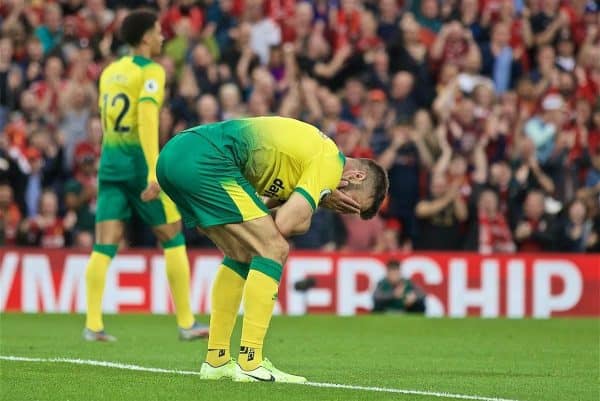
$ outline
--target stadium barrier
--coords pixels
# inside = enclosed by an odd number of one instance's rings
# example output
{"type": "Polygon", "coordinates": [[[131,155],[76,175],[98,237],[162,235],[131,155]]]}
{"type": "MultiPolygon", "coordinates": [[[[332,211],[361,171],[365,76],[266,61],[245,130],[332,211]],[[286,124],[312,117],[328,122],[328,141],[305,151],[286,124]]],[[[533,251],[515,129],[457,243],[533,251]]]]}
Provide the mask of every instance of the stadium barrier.
{"type": "MultiPolygon", "coordinates": [[[[282,278],[276,313],[294,315],[309,313],[334,313],[342,316],[368,312],[372,306],[371,294],[376,284],[385,274],[385,261],[392,257],[402,260],[404,276],[409,277],[427,292],[427,315],[459,317],[469,316],[522,318],[527,317],[544,318],[562,316],[600,316],[600,255],[534,254],[499,255],[485,256],[469,253],[418,253],[387,255],[295,252],[290,256],[282,278]],[[304,292],[295,290],[294,284],[308,277],[315,278],[315,287],[304,292]]],[[[85,312],[85,266],[89,255],[73,250],[50,250],[7,248],[0,250],[0,311],[39,313],[58,313],[85,312]]],[[[172,309],[162,253],[152,250],[131,250],[118,253],[108,273],[103,307],[107,313],[132,312],[168,314],[172,309]]],[[[191,296],[193,311],[206,314],[210,307],[210,285],[222,257],[215,253],[191,250],[189,254],[191,265],[191,296]]]]}

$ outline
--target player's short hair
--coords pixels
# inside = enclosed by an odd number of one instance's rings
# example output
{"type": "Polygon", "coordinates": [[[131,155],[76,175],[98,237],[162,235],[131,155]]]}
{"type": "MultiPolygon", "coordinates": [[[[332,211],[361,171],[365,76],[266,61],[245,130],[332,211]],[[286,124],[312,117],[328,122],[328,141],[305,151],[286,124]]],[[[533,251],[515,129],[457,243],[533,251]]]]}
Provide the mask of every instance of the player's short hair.
{"type": "Polygon", "coordinates": [[[366,210],[360,213],[360,217],[365,220],[373,218],[377,213],[387,194],[389,187],[389,179],[386,170],[381,166],[371,159],[362,158],[360,159],[362,166],[366,169],[367,177],[363,185],[370,189],[370,193],[372,197],[373,201],[370,207],[366,210]]]}
{"type": "Polygon", "coordinates": [[[138,46],[141,42],[144,35],[155,26],[158,17],[156,13],[147,9],[134,10],[126,16],[122,22],[120,30],[120,36],[122,40],[132,47],[138,46]]]}

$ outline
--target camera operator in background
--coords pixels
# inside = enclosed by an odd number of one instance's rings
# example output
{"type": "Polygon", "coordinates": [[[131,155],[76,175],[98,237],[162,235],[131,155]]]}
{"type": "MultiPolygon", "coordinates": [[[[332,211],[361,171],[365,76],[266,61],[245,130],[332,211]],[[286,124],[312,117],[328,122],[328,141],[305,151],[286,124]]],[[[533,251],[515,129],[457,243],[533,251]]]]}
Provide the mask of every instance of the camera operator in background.
{"type": "Polygon", "coordinates": [[[392,259],[386,263],[386,276],[378,283],[373,296],[374,302],[373,312],[392,312],[425,313],[425,293],[407,278],[403,278],[401,273],[400,262],[392,259]]]}

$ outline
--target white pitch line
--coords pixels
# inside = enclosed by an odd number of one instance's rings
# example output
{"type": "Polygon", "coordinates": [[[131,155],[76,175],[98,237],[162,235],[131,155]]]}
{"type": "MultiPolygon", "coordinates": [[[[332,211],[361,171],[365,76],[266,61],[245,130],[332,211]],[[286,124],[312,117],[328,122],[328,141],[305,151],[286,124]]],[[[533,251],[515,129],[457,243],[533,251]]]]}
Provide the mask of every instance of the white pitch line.
{"type": "Polygon", "coordinates": [[[315,387],[319,387],[334,388],[356,390],[376,392],[396,393],[408,395],[429,396],[435,397],[484,401],[519,401],[510,399],[478,396],[429,391],[411,390],[380,387],[371,387],[339,384],[328,383],[308,382],[303,384],[315,387]]]}
{"type": "MultiPolygon", "coordinates": [[[[128,364],[113,362],[81,359],[63,358],[40,358],[0,355],[0,360],[24,362],[63,363],[96,366],[136,371],[198,376],[199,372],[193,371],[177,370],[147,367],[132,364],[128,364]]],[[[373,387],[315,382],[308,382],[301,385],[317,387],[376,392],[395,393],[399,394],[436,397],[468,400],[485,401],[520,401],[511,399],[479,396],[438,392],[400,389],[380,387],[373,387]]]]}
{"type": "Polygon", "coordinates": [[[0,355],[0,360],[28,362],[60,363],[65,363],[83,365],[97,366],[128,370],[149,372],[156,373],[164,373],[184,375],[199,375],[199,372],[191,371],[176,370],[157,368],[145,367],[137,365],[114,362],[66,358],[37,358],[13,356],[6,356],[0,355]]]}

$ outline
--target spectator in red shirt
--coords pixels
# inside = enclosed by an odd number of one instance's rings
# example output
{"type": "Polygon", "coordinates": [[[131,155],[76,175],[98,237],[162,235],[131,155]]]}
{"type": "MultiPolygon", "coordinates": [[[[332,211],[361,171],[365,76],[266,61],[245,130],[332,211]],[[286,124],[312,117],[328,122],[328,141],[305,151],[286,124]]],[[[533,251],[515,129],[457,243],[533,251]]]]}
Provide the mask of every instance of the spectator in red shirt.
{"type": "Polygon", "coordinates": [[[46,118],[53,123],[56,123],[58,116],[60,93],[65,89],[66,83],[62,77],[64,69],[63,62],[59,57],[53,56],[46,59],[44,70],[44,79],[35,83],[31,86],[31,90],[35,93],[40,103],[40,107],[46,118]]]}
{"type": "Polygon", "coordinates": [[[375,17],[372,12],[368,11],[364,11],[362,14],[361,21],[360,33],[356,44],[356,48],[359,52],[372,53],[376,49],[383,44],[382,40],[377,36],[377,21],[375,17]]]}
{"type": "Polygon", "coordinates": [[[359,38],[361,26],[361,10],[357,0],[341,0],[341,6],[338,8],[333,8],[330,10],[329,23],[330,28],[333,30],[334,34],[333,44],[335,50],[342,48],[344,46],[354,44],[359,38]]]}
{"type": "MultiPolygon", "coordinates": [[[[173,29],[182,18],[188,18],[189,20],[191,31],[191,35],[194,37],[198,35],[202,29],[204,16],[201,7],[193,0],[180,0],[173,2],[172,6],[162,14],[161,21],[162,31],[165,36],[165,39],[169,39],[173,37],[175,33],[173,29]]],[[[93,0],[97,2],[101,0],[93,0]]]]}
{"type": "Polygon", "coordinates": [[[432,60],[438,65],[449,63],[456,64],[460,66],[469,53],[474,52],[480,52],[473,38],[471,31],[467,28],[463,28],[458,21],[453,21],[443,27],[432,46],[430,55],[432,60]]]}
{"type": "Polygon", "coordinates": [[[294,21],[293,21],[296,10],[296,0],[266,0],[267,15],[280,26],[283,43],[293,41],[295,33],[294,21]]]}
{"type": "Polygon", "coordinates": [[[588,132],[588,148],[591,154],[594,155],[600,154],[600,103],[593,108],[592,115],[590,125],[588,132]]]}
{"type": "Polygon", "coordinates": [[[58,216],[58,200],[56,194],[46,189],[42,194],[40,198],[39,214],[25,220],[22,224],[20,229],[24,236],[27,245],[35,246],[39,246],[43,248],[63,248],[66,243],[66,238],[76,221],[76,216],[72,213],[68,213],[64,219],[58,216]]]}
{"type": "Polygon", "coordinates": [[[7,246],[16,245],[17,236],[20,223],[21,225],[22,214],[14,200],[12,187],[6,182],[0,183],[0,245],[7,246]]]}
{"type": "Polygon", "coordinates": [[[489,188],[485,188],[478,194],[477,209],[475,213],[475,218],[472,219],[466,241],[466,249],[476,251],[482,254],[501,253],[513,253],[516,249],[509,226],[505,217],[499,210],[499,201],[497,193],[489,188]]]}
{"type": "Polygon", "coordinates": [[[370,220],[361,220],[358,215],[341,215],[347,233],[346,240],[341,250],[345,251],[362,252],[380,252],[385,251],[384,228],[383,220],[378,216],[370,220]]]}

